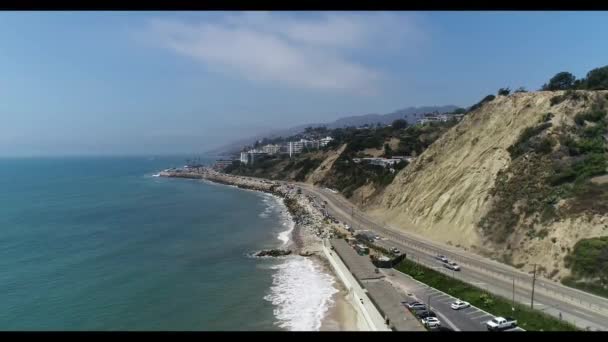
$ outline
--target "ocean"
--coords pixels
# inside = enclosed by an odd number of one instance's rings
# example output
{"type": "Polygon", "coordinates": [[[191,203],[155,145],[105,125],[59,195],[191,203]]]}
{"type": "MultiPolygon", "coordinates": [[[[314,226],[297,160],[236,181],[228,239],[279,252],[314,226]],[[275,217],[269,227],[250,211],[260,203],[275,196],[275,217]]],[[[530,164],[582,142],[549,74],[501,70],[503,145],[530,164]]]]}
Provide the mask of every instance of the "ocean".
{"type": "Polygon", "coordinates": [[[251,257],[250,253],[265,248],[276,248],[287,244],[293,224],[280,200],[270,195],[194,180],[154,177],[159,170],[184,165],[184,157],[68,157],[63,158],[22,158],[0,159],[0,311],[0,330],[287,330],[317,330],[336,290],[333,278],[308,258],[293,256],[280,259],[251,257]]]}

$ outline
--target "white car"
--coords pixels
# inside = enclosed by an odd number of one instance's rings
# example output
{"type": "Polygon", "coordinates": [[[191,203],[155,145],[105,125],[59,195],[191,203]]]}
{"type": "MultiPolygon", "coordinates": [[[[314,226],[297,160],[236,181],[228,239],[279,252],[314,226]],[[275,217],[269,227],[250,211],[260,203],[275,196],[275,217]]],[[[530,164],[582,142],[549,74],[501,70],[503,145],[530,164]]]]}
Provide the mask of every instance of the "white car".
{"type": "Polygon", "coordinates": [[[460,271],[460,267],[457,263],[453,262],[448,262],[444,264],[444,267],[448,268],[448,269],[456,271],[460,271]]]}
{"type": "Polygon", "coordinates": [[[435,258],[438,260],[443,261],[441,262],[447,263],[448,261],[447,257],[446,257],[443,255],[437,255],[435,258]]]}
{"type": "Polygon", "coordinates": [[[409,303],[408,308],[412,310],[421,309],[425,309],[427,308],[426,304],[422,303],[413,303],[415,304],[410,304],[409,303]]]}
{"type": "Polygon", "coordinates": [[[470,303],[463,301],[458,300],[452,303],[451,304],[451,308],[455,310],[458,310],[470,307],[470,303]]]}
{"type": "Polygon", "coordinates": [[[441,326],[441,322],[435,317],[428,317],[421,320],[422,324],[429,328],[436,328],[441,326]]]}

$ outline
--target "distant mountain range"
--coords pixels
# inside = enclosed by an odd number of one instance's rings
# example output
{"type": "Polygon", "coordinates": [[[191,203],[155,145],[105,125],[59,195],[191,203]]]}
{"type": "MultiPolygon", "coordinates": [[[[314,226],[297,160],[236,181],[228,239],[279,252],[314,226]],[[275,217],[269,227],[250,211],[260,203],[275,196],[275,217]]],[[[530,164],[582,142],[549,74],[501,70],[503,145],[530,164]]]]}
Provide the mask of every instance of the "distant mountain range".
{"type": "Polygon", "coordinates": [[[242,139],[237,140],[221,147],[206,152],[209,154],[218,155],[235,153],[240,151],[243,146],[253,144],[254,142],[263,138],[284,137],[294,135],[301,132],[307,127],[316,127],[325,126],[330,129],[340,128],[354,126],[373,125],[377,123],[385,124],[389,124],[398,119],[405,119],[408,123],[413,124],[426,113],[436,112],[444,113],[453,111],[459,107],[452,105],[434,106],[410,107],[402,109],[386,114],[369,114],[340,118],[332,122],[326,123],[317,123],[301,125],[286,129],[273,131],[242,139]]]}

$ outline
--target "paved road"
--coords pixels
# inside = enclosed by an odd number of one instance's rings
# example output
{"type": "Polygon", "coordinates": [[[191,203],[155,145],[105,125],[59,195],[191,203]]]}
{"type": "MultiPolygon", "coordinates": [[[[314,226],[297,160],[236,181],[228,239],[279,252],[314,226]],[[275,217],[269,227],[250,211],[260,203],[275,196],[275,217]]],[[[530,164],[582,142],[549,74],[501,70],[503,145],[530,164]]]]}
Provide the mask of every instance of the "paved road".
{"type": "MultiPolygon", "coordinates": [[[[432,257],[438,254],[442,254],[461,265],[462,271],[456,276],[465,281],[474,284],[496,294],[511,298],[514,279],[516,287],[516,301],[526,304],[530,304],[532,276],[508,265],[446,245],[438,243],[408,232],[396,230],[392,227],[375,222],[340,195],[331,191],[313,186],[308,184],[298,183],[302,190],[308,193],[328,202],[327,211],[333,216],[354,227],[371,230],[388,239],[384,242],[391,244],[410,255],[418,257],[422,263],[437,266],[432,257]]],[[[543,278],[536,279],[534,307],[558,318],[561,312],[563,318],[584,329],[588,327],[593,330],[608,330],[608,300],[585,292],[570,288],[543,278]]],[[[450,273],[447,269],[443,271],[450,273]]]]}

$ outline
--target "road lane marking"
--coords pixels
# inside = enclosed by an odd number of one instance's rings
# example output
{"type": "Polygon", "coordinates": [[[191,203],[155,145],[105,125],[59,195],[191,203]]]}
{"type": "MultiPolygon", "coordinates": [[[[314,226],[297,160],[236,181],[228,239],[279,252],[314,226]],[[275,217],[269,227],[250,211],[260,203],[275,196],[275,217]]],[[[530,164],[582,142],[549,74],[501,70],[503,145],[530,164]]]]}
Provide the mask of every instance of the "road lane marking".
{"type": "MultiPolygon", "coordinates": [[[[476,320],[482,317],[488,316],[489,315],[485,313],[481,313],[481,315],[480,316],[470,315],[470,318],[474,320],[476,320]]],[[[478,312],[477,314],[479,314],[478,312]]]]}

